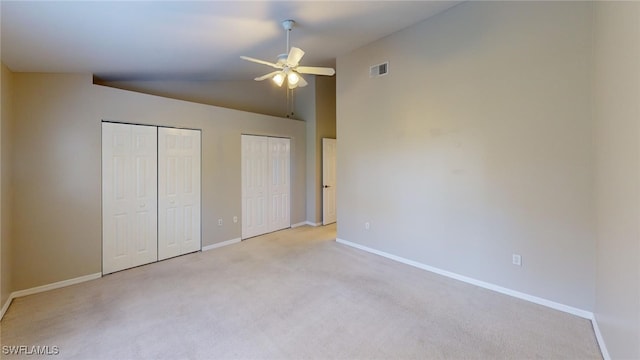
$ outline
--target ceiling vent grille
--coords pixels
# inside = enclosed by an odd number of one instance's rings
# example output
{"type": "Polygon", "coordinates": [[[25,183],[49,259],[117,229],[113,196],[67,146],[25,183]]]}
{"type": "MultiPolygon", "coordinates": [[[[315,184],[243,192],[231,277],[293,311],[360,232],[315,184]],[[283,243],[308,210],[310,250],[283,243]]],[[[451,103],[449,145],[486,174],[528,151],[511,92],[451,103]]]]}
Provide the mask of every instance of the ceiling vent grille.
{"type": "Polygon", "coordinates": [[[377,77],[382,76],[388,74],[389,68],[389,62],[386,62],[381,64],[375,65],[370,67],[370,77],[377,77]]]}

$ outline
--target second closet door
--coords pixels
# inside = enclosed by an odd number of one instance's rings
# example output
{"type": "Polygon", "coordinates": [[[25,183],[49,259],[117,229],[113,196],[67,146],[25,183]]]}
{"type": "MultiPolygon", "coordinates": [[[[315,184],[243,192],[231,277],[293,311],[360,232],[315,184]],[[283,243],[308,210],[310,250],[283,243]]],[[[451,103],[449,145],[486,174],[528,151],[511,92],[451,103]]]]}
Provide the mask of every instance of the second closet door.
{"type": "Polygon", "coordinates": [[[201,206],[200,202],[201,174],[200,164],[201,160],[201,132],[197,130],[158,128],[158,260],[164,259],[200,250],[201,246],[200,219],[201,206]]]}
{"type": "Polygon", "coordinates": [[[243,135],[241,140],[242,144],[242,172],[241,176],[242,182],[242,239],[247,238],[290,227],[290,139],[243,135]]]}

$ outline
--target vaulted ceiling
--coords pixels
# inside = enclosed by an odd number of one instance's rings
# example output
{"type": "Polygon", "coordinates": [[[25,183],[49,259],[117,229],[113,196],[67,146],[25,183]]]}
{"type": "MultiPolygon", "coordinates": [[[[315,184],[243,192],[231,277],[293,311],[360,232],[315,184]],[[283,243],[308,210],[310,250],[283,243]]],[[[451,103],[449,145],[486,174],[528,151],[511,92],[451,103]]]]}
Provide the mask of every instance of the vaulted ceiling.
{"type": "Polygon", "coordinates": [[[241,54],[274,62],[278,55],[286,51],[286,34],[281,24],[282,20],[293,19],[297,22],[291,34],[291,44],[307,51],[301,64],[311,66],[333,66],[337,56],[348,52],[457,5],[460,1],[134,1],[1,1],[1,55],[3,63],[16,72],[58,72],[91,73],[104,80],[247,80],[264,73],[268,69],[260,65],[240,60],[241,54]]]}

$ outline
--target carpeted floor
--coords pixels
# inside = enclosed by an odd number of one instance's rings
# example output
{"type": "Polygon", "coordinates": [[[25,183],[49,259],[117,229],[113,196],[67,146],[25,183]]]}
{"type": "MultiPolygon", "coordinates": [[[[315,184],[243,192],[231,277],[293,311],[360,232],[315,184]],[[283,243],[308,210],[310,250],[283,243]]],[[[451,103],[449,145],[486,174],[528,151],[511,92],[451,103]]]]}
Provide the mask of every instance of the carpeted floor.
{"type": "Polygon", "coordinates": [[[320,228],[303,227],[281,231],[202,253],[196,253],[109,275],[97,280],[47,292],[15,299],[1,323],[1,345],[58,346],[59,355],[48,357],[58,359],[477,359],[597,359],[601,357],[590,321],[453,280],[336,243],[334,225],[320,228]]]}

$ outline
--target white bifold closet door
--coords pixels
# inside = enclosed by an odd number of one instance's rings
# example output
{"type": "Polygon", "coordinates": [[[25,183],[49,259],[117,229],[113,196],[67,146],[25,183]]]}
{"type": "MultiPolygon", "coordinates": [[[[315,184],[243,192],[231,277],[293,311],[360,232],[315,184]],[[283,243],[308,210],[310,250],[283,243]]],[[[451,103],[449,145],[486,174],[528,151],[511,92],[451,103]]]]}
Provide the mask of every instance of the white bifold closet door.
{"type": "Polygon", "coordinates": [[[102,123],[102,163],[103,185],[102,191],[103,207],[103,273],[106,274],[156,261],[157,257],[157,127],[109,123],[102,123]]]}
{"type": "Polygon", "coordinates": [[[201,177],[201,131],[104,122],[102,126],[103,226],[103,275],[117,271],[200,250],[201,246],[201,177]]]}
{"type": "Polygon", "coordinates": [[[242,163],[242,239],[247,238],[290,227],[290,139],[246,135],[242,135],[241,143],[242,147],[241,155],[242,163]]]}
{"type": "Polygon", "coordinates": [[[158,211],[159,222],[158,245],[158,259],[160,260],[196,251],[201,250],[200,215],[200,198],[201,178],[200,174],[201,146],[201,132],[196,130],[165,128],[158,128],[158,196],[159,200],[158,211]]]}

